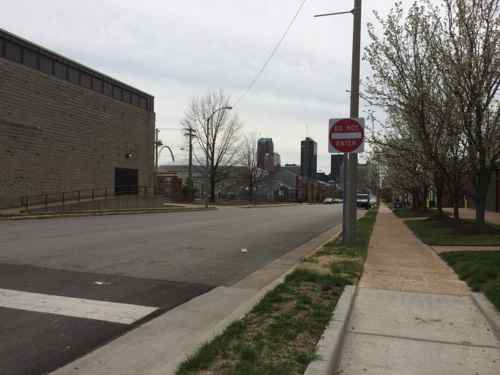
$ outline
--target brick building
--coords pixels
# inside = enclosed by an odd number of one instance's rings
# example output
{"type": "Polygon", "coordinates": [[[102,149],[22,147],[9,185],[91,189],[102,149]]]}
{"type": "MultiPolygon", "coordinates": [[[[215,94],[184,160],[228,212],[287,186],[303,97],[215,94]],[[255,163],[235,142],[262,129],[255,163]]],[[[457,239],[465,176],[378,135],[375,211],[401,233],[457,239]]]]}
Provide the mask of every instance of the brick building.
{"type": "Polygon", "coordinates": [[[113,192],[119,192],[125,186],[153,186],[153,148],[155,123],[154,98],[150,95],[0,29],[0,169],[0,207],[17,206],[20,196],[99,188],[106,188],[113,192]]]}

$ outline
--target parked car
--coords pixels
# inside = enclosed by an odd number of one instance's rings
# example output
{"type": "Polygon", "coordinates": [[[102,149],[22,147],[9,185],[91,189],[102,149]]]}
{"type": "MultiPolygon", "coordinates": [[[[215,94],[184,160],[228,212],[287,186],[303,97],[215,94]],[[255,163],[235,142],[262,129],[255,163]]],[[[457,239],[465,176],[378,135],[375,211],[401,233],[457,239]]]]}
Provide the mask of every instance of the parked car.
{"type": "Polygon", "coordinates": [[[341,204],[343,203],[343,199],[341,198],[335,198],[334,201],[335,204],[341,204]]]}
{"type": "Polygon", "coordinates": [[[361,208],[370,209],[371,207],[370,195],[368,194],[357,193],[357,207],[361,208]]]}
{"type": "Polygon", "coordinates": [[[326,198],[323,200],[323,204],[334,204],[334,199],[332,198],[326,198]]]}

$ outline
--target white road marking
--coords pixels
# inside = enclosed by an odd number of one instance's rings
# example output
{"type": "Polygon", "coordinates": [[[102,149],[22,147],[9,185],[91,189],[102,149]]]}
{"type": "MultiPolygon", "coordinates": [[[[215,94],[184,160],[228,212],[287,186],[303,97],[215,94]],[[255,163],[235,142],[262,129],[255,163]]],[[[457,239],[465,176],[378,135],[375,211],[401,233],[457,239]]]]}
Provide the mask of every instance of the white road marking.
{"type": "Polygon", "coordinates": [[[339,133],[341,132],[335,133],[331,133],[331,139],[334,140],[353,139],[361,139],[363,135],[361,132],[347,133],[339,133]]]}
{"type": "Polygon", "coordinates": [[[110,302],[53,295],[34,293],[14,290],[0,289],[0,307],[3,307],[28,311],[46,313],[88,319],[124,324],[131,324],[157,310],[157,307],[152,307],[110,302]]]}

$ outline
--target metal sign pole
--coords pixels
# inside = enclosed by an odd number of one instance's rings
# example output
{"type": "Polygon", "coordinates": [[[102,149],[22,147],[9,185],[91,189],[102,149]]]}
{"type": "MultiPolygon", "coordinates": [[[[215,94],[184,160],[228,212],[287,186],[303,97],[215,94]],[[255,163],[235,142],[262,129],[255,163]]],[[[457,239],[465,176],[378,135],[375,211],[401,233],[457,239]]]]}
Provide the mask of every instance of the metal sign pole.
{"type": "MultiPolygon", "coordinates": [[[[355,0],[353,13],[354,17],[353,44],[352,70],[351,89],[351,103],[350,114],[351,118],[359,118],[360,77],[361,47],[361,28],[362,6],[362,0],[355,0]]],[[[347,235],[343,239],[349,241],[355,238],[357,218],[357,207],[356,203],[357,193],[357,178],[358,156],[355,152],[349,155],[348,168],[348,173],[347,177],[350,182],[349,191],[349,197],[347,211],[347,225],[346,229],[347,235]]]]}

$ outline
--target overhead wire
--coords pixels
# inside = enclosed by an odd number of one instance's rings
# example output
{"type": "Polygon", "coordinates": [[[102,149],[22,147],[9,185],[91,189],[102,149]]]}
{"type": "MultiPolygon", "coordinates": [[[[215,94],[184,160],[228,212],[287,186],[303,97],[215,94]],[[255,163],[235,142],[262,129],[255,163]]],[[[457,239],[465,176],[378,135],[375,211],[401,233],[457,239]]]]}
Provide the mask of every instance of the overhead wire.
{"type": "Polygon", "coordinates": [[[243,99],[249,94],[275,56],[291,29],[295,23],[303,8],[307,0],[303,0],[299,5],[297,10],[281,37],[277,42],[262,66],[259,70],[246,89],[242,93],[238,98],[233,105],[233,108],[240,104],[243,99]]]}

